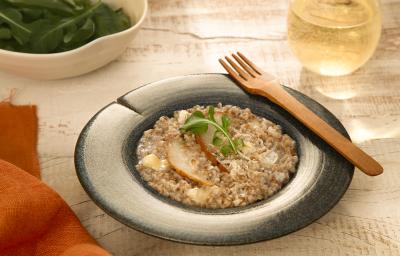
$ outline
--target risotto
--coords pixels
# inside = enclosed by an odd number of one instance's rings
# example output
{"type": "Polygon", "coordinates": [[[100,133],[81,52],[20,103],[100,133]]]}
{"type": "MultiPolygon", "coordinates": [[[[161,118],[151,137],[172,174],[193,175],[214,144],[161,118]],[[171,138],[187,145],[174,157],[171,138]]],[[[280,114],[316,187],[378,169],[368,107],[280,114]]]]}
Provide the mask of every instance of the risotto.
{"type": "Polygon", "coordinates": [[[196,106],[185,110],[175,111],[173,117],[162,116],[155,124],[153,128],[144,132],[137,149],[138,163],[136,168],[144,180],[153,188],[161,194],[188,205],[210,208],[224,208],[242,206],[270,197],[281,189],[290,179],[296,171],[296,166],[298,159],[295,141],[286,134],[282,134],[281,127],[266,119],[255,115],[248,109],[242,109],[235,106],[218,104],[218,107],[196,106]]]}

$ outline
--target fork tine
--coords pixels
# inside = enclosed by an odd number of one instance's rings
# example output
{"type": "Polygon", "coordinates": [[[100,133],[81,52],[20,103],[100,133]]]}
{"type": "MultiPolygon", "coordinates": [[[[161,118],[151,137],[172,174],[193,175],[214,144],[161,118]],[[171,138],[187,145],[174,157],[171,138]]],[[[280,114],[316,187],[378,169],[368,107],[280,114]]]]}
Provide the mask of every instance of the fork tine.
{"type": "Polygon", "coordinates": [[[246,70],[251,76],[255,78],[258,74],[259,73],[257,73],[251,68],[246,64],[244,63],[242,59],[239,58],[236,54],[232,54],[233,58],[238,62],[240,66],[246,70]]]}
{"type": "Polygon", "coordinates": [[[226,56],[225,58],[229,63],[236,71],[240,76],[246,80],[249,78],[249,75],[233,61],[228,57],[226,56]]]}
{"type": "Polygon", "coordinates": [[[263,73],[261,69],[258,68],[255,64],[245,57],[242,53],[238,52],[236,53],[243,59],[246,64],[247,64],[255,71],[260,75],[262,75],[262,73],[263,73]]]}
{"type": "Polygon", "coordinates": [[[235,72],[224,60],[220,59],[219,60],[219,61],[226,71],[236,80],[242,82],[244,82],[244,79],[235,72]]]}

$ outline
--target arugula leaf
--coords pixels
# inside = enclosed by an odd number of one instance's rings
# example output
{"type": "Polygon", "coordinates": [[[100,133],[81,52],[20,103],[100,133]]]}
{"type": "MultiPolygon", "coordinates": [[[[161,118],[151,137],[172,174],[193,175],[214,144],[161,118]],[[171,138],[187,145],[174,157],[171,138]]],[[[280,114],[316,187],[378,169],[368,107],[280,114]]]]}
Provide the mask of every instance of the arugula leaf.
{"type": "Polygon", "coordinates": [[[29,39],[31,32],[25,25],[22,21],[22,16],[20,12],[16,10],[11,8],[6,8],[8,9],[0,10],[0,20],[2,20],[10,26],[13,38],[20,44],[22,45],[29,41],[29,39]]]}
{"type": "Polygon", "coordinates": [[[10,39],[12,38],[11,31],[9,28],[4,27],[0,27],[0,39],[10,39]]]}
{"type": "Polygon", "coordinates": [[[46,53],[53,52],[61,43],[63,35],[63,31],[59,29],[54,29],[54,24],[47,20],[43,19],[35,22],[30,25],[36,33],[32,37],[31,47],[33,52],[40,53],[46,53]]]}
{"type": "MultiPolygon", "coordinates": [[[[227,144],[221,147],[221,153],[225,156],[229,154],[234,150],[231,144],[227,144]]],[[[237,147],[235,148],[240,148],[244,146],[244,141],[240,138],[236,139],[233,140],[235,146],[237,147]]]]}
{"type": "Polygon", "coordinates": [[[74,13],[74,9],[69,6],[69,5],[62,1],[50,0],[3,0],[5,1],[12,5],[16,7],[29,8],[47,9],[54,12],[65,15],[70,15],[74,13]]]}
{"type": "Polygon", "coordinates": [[[78,27],[74,24],[73,24],[69,26],[64,30],[66,31],[63,38],[63,43],[67,44],[71,42],[71,41],[78,29],[78,27]]]}
{"type": "Polygon", "coordinates": [[[211,121],[216,122],[214,115],[215,115],[215,107],[213,106],[209,106],[208,109],[208,116],[211,121]]]}
{"type": "Polygon", "coordinates": [[[243,139],[239,138],[235,139],[234,140],[234,144],[237,145],[235,146],[239,148],[244,146],[244,142],[243,139]]]}
{"type": "Polygon", "coordinates": [[[96,31],[96,37],[101,37],[119,32],[124,30],[130,27],[130,21],[127,16],[123,14],[121,10],[116,11],[116,12],[112,10],[109,6],[103,4],[96,10],[93,18],[97,28],[96,31]]]}
{"type": "Polygon", "coordinates": [[[222,146],[223,142],[223,139],[219,138],[221,137],[215,136],[213,138],[212,144],[213,142],[213,145],[218,147],[222,146]]]}
{"type": "Polygon", "coordinates": [[[0,40],[0,48],[3,49],[13,51],[14,49],[15,48],[11,47],[11,45],[6,42],[8,41],[0,40]]]}
{"type": "Polygon", "coordinates": [[[75,25],[70,26],[69,32],[64,35],[63,42],[66,44],[73,44],[86,43],[87,40],[94,35],[95,31],[95,25],[92,19],[87,19],[83,25],[78,29],[75,25]]]}
{"type": "Polygon", "coordinates": [[[225,115],[224,114],[221,118],[222,123],[222,127],[227,130],[228,130],[228,129],[230,125],[230,119],[225,115]]]}
{"type": "Polygon", "coordinates": [[[61,0],[68,4],[72,6],[76,9],[77,9],[77,10],[82,8],[85,9],[91,6],[92,4],[91,0],[61,0]]]}
{"type": "Polygon", "coordinates": [[[19,9],[23,16],[23,20],[26,22],[32,22],[42,17],[43,13],[44,13],[43,10],[38,9],[22,8],[20,9],[19,9]]]}
{"type": "Polygon", "coordinates": [[[32,39],[33,43],[32,44],[32,48],[34,52],[43,53],[49,52],[53,52],[61,43],[63,39],[63,29],[76,23],[89,16],[93,14],[93,11],[101,5],[101,2],[97,2],[97,3],[87,10],[79,15],[75,17],[67,18],[62,20],[57,24],[53,25],[47,20],[42,20],[41,27],[37,29],[32,39]]]}
{"type": "Polygon", "coordinates": [[[120,10],[114,10],[99,0],[94,3],[90,0],[0,0],[0,20],[1,38],[0,49],[12,50],[16,51],[34,53],[50,53],[66,51],[77,48],[100,37],[125,30],[131,26],[129,18],[120,10]]]}
{"type": "Polygon", "coordinates": [[[209,107],[208,112],[208,118],[206,118],[202,112],[198,111],[194,112],[186,121],[184,125],[181,128],[182,131],[187,132],[189,131],[195,134],[202,134],[207,132],[209,124],[215,127],[216,131],[214,135],[213,142],[215,146],[219,145],[220,147],[221,153],[225,155],[231,152],[237,153],[237,149],[236,145],[232,139],[227,128],[229,127],[230,121],[228,117],[222,117],[222,125],[218,124],[215,120],[214,115],[214,111],[213,107],[209,107]],[[228,142],[227,144],[223,145],[223,140],[217,134],[222,134],[228,142]]]}
{"type": "Polygon", "coordinates": [[[223,145],[220,150],[223,155],[226,156],[230,154],[231,152],[232,154],[233,149],[232,145],[228,144],[224,145],[223,145]]]}
{"type": "Polygon", "coordinates": [[[195,134],[201,134],[207,132],[208,128],[208,123],[206,123],[202,120],[205,120],[205,117],[202,112],[198,111],[196,111],[187,119],[184,125],[181,129],[185,131],[189,131],[189,130],[195,134]]]}
{"type": "Polygon", "coordinates": [[[82,10],[86,7],[85,5],[86,1],[80,1],[68,0],[64,0],[62,1],[69,5],[76,10],[82,10]]]}

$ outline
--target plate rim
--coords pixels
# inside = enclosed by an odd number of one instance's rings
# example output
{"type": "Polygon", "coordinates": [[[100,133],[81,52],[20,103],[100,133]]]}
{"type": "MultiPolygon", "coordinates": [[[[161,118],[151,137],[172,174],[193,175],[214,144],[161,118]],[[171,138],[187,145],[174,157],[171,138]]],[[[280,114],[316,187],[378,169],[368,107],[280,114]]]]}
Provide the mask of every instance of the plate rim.
{"type": "MultiPolygon", "coordinates": [[[[122,98],[137,90],[155,83],[164,83],[169,81],[167,80],[182,79],[189,77],[211,75],[224,76],[228,78],[237,86],[235,82],[227,74],[221,73],[196,73],[194,74],[190,74],[170,77],[141,85],[119,97],[114,101],[108,104],[95,113],[85,125],[80,133],[75,146],[74,155],[74,161],[76,172],[78,179],[86,193],[95,204],[112,218],[120,222],[128,227],[145,234],[156,238],[160,238],[169,241],[191,245],[214,246],[232,246],[258,243],[276,239],[287,235],[302,229],[310,225],[324,216],[333,208],[334,208],[344,195],[351,183],[354,173],[354,165],[351,169],[349,181],[343,188],[343,193],[337,197],[330,207],[325,207],[320,216],[311,220],[303,221],[299,226],[294,229],[289,230],[271,238],[262,238],[254,240],[243,240],[239,242],[235,241],[236,242],[210,243],[199,241],[181,239],[159,233],[154,229],[148,228],[135,222],[130,221],[122,215],[115,211],[109,210],[106,203],[103,205],[101,196],[92,190],[90,188],[92,184],[88,183],[86,173],[78,170],[85,170],[82,163],[79,162],[84,161],[78,157],[83,151],[82,143],[84,138],[90,130],[90,126],[96,119],[98,115],[111,105],[118,104],[128,108],[132,110],[133,109],[120,102],[122,98]]],[[[351,140],[347,130],[336,116],[321,104],[307,95],[295,89],[282,85],[286,88],[300,94],[306,99],[311,101],[324,111],[330,114],[335,119],[347,138],[351,140]]],[[[238,86],[245,94],[250,95],[241,88],[238,86]]]]}

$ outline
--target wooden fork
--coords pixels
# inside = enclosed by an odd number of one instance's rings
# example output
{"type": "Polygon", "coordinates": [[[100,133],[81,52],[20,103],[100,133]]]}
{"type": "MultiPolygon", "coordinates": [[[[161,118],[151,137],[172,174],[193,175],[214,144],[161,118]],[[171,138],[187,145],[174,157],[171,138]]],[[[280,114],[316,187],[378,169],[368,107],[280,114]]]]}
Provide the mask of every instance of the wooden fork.
{"type": "Polygon", "coordinates": [[[327,143],[354,165],[366,174],[372,176],[380,175],[383,171],[383,167],[380,164],[333,128],[287,92],[279,83],[276,78],[264,72],[242,54],[238,51],[237,55],[232,53],[233,58],[238,62],[236,64],[230,57],[224,57],[230,66],[223,60],[219,58],[219,61],[225,69],[236,82],[240,86],[246,91],[251,94],[260,95],[268,99],[283,108],[327,143]]]}

